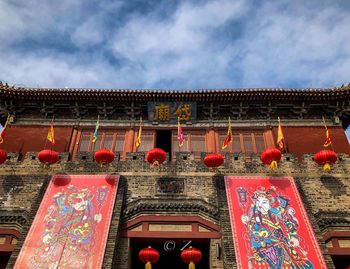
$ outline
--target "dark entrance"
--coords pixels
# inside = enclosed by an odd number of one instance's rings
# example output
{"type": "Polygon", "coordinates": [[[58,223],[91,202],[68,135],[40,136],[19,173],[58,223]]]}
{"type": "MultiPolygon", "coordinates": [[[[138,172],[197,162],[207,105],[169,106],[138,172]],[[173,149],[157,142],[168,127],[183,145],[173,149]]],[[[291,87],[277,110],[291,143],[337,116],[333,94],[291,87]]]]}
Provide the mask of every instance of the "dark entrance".
{"type": "Polygon", "coordinates": [[[156,147],[159,148],[163,149],[165,152],[169,153],[169,162],[171,159],[171,148],[172,140],[171,138],[172,134],[171,130],[157,130],[156,133],[156,147]]]}
{"type": "MultiPolygon", "coordinates": [[[[190,239],[161,239],[147,238],[149,239],[141,238],[131,238],[131,269],[142,269],[146,266],[139,260],[138,255],[141,249],[145,248],[150,246],[158,250],[160,254],[160,259],[156,264],[152,265],[152,269],[188,269],[188,264],[183,262],[180,255],[181,253],[181,249],[187,244],[190,239]]],[[[210,239],[194,239],[187,247],[191,246],[197,248],[201,250],[203,256],[201,261],[196,264],[196,268],[209,269],[209,249],[210,239]]]]}
{"type": "Polygon", "coordinates": [[[0,251],[0,269],[5,269],[11,255],[11,252],[4,252],[0,251]]]}

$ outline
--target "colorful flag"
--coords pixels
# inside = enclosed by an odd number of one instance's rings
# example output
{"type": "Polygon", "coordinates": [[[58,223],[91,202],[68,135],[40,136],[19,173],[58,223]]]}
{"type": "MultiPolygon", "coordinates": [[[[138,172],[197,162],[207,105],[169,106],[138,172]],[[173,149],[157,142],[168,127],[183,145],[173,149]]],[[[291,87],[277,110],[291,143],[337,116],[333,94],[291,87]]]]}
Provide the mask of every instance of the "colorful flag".
{"type": "Polygon", "coordinates": [[[278,116],[278,132],[277,143],[280,149],[282,149],[284,146],[284,136],[282,130],[280,118],[278,116]]]}
{"type": "Polygon", "coordinates": [[[138,133],[137,138],[135,142],[135,146],[137,150],[140,146],[141,144],[142,125],[142,116],[140,119],[140,124],[138,133]]]}
{"type": "Polygon", "coordinates": [[[95,130],[93,134],[93,137],[92,142],[95,143],[98,137],[97,134],[99,127],[99,115],[96,123],[96,125],[95,130]]]}
{"type": "Polygon", "coordinates": [[[326,148],[327,147],[331,145],[332,143],[330,136],[329,130],[328,129],[326,125],[326,123],[324,117],[323,118],[324,125],[326,132],[326,140],[323,146],[326,148]]]}
{"type": "Polygon", "coordinates": [[[230,118],[229,119],[229,123],[228,128],[227,135],[223,143],[222,148],[223,149],[225,149],[229,144],[230,143],[232,142],[232,132],[230,118]]]}
{"type": "Polygon", "coordinates": [[[55,144],[54,131],[53,123],[51,123],[51,127],[50,125],[49,130],[47,136],[47,140],[51,142],[53,146],[55,144]]]}
{"type": "Polygon", "coordinates": [[[180,119],[178,116],[178,135],[179,147],[181,147],[183,145],[184,141],[184,137],[182,129],[180,123],[180,119]]]}
{"type": "Polygon", "coordinates": [[[7,126],[9,123],[10,116],[8,116],[6,122],[4,126],[3,127],[0,123],[0,144],[4,142],[5,135],[5,131],[7,127],[7,126]]]}

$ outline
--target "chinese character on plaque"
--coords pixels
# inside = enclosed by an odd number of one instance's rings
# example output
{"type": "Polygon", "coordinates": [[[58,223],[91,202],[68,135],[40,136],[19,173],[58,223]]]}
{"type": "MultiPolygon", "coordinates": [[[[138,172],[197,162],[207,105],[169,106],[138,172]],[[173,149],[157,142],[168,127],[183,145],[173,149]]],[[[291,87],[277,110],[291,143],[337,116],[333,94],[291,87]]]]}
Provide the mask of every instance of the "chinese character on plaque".
{"type": "Polygon", "coordinates": [[[170,117],[170,109],[169,105],[160,104],[155,106],[155,119],[159,121],[169,121],[170,117]]]}
{"type": "Polygon", "coordinates": [[[184,124],[184,122],[189,123],[187,122],[193,123],[196,119],[196,102],[185,102],[187,103],[179,102],[148,102],[148,120],[151,121],[167,123],[177,123],[179,118],[184,124]]]}
{"type": "Polygon", "coordinates": [[[181,106],[180,104],[176,110],[175,114],[179,117],[180,120],[184,121],[188,121],[190,120],[191,112],[191,108],[190,104],[182,104],[181,106]]]}

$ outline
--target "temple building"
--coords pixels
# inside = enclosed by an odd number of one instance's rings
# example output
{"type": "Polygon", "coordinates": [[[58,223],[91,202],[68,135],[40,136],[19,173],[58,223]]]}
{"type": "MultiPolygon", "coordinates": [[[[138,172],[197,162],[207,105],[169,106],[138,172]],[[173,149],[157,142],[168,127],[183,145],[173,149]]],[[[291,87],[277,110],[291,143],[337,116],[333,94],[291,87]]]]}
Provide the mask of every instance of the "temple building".
{"type": "Polygon", "coordinates": [[[3,159],[0,172],[0,268],[102,268],[135,269],[141,268],[166,269],[194,268],[201,269],[258,268],[262,269],[311,268],[350,268],[350,147],[345,131],[350,122],[350,86],[314,89],[244,89],[200,90],[58,89],[15,87],[0,82],[0,122],[2,126],[0,138],[0,154],[3,159]]]}

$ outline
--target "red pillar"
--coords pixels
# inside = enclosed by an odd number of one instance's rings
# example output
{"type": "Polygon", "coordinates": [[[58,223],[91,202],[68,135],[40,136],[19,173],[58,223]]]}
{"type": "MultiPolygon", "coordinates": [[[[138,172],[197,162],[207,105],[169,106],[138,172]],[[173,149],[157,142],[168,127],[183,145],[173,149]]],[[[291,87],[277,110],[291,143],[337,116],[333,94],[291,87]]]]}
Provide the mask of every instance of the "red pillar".
{"type": "Polygon", "coordinates": [[[126,131],[126,132],[124,148],[123,157],[125,157],[127,152],[133,152],[134,142],[134,140],[135,132],[133,128],[130,129],[126,131]]]}
{"type": "Polygon", "coordinates": [[[215,139],[215,133],[214,129],[210,129],[207,133],[207,152],[216,152],[216,148],[215,144],[216,146],[215,139]]]}

